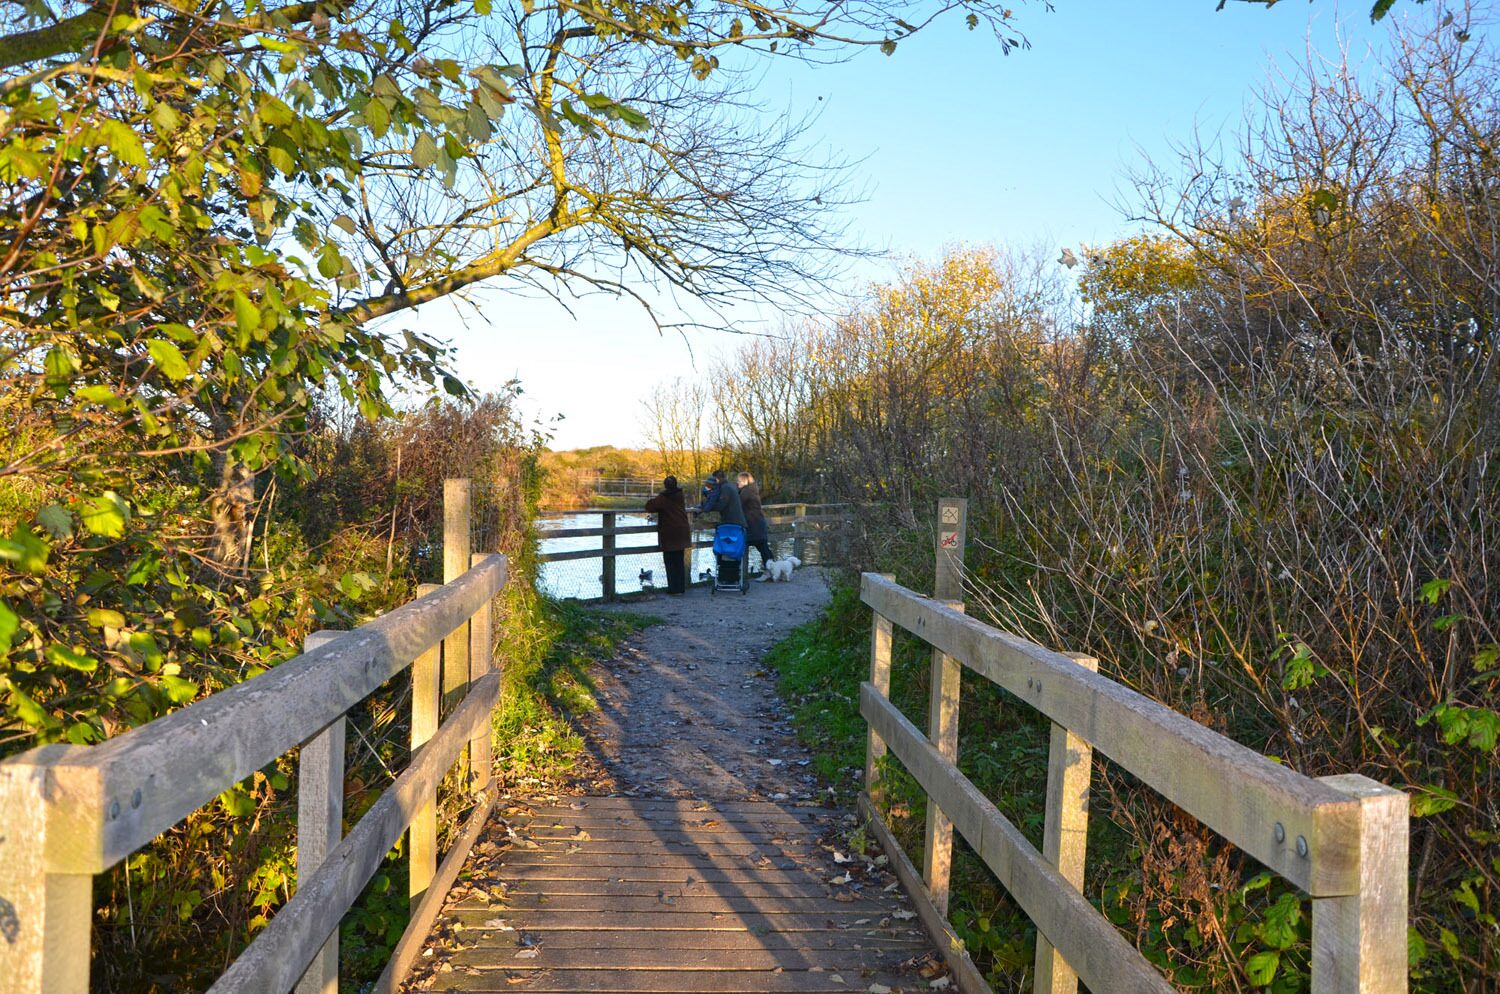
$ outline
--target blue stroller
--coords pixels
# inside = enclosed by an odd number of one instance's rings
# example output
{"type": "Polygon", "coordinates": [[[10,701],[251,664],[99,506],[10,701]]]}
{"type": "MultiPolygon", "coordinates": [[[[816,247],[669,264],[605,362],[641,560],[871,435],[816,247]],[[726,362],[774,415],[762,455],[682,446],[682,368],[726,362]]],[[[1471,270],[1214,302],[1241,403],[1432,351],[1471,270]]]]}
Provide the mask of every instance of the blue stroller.
{"type": "Polygon", "coordinates": [[[717,568],[715,577],[710,589],[711,596],[722,590],[738,590],[743,595],[748,592],[748,572],[745,568],[747,542],[746,529],[742,525],[730,523],[720,523],[715,530],[713,545],[717,568]]]}

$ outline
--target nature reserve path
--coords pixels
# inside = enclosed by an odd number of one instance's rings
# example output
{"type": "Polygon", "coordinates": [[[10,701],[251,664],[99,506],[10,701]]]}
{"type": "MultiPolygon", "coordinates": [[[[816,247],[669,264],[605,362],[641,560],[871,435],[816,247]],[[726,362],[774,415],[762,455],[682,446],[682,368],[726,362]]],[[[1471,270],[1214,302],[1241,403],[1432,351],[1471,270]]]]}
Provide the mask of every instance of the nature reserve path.
{"type": "Polygon", "coordinates": [[[924,991],[941,967],[879,852],[849,853],[844,842],[856,825],[853,813],[831,809],[761,658],[769,647],[819,611],[829,596],[819,573],[808,568],[784,584],[753,584],[748,596],[694,590],[677,599],[663,595],[610,609],[652,614],[663,621],[638,633],[596,675],[600,711],[579,721],[592,760],[571,791],[507,797],[471,855],[407,989],[424,991],[633,992],[704,994],[711,992],[924,991]]]}

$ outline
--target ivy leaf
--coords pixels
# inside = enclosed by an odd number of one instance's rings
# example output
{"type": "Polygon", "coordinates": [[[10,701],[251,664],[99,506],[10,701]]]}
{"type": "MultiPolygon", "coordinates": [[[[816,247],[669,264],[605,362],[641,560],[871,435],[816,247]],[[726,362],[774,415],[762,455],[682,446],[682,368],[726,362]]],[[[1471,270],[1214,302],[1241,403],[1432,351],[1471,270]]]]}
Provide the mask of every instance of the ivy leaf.
{"type": "Polygon", "coordinates": [[[65,540],[73,536],[73,525],[71,513],[60,505],[54,503],[42,508],[37,514],[37,521],[54,539],[65,540]]]}
{"type": "Polygon", "coordinates": [[[123,538],[125,528],[130,516],[128,505],[113,491],[106,491],[99,495],[81,502],[79,509],[79,516],[85,528],[94,535],[110,538],[123,538]]]}
{"type": "Polygon", "coordinates": [[[153,362],[167,378],[178,383],[187,377],[189,370],[188,363],[180,349],[169,341],[159,339],[147,342],[147,348],[153,362]]]}

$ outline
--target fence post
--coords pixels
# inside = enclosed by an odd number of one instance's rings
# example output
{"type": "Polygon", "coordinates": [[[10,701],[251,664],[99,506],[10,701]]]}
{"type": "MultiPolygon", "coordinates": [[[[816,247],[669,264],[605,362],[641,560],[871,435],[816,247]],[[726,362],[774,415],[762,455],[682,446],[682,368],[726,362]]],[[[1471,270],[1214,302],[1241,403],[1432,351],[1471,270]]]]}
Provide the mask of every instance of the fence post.
{"type": "MultiPolygon", "coordinates": [[[[1077,890],[1082,891],[1084,879],[1092,765],[1092,748],[1089,742],[1054,722],[1051,727],[1042,850],[1043,855],[1077,890]]],[[[1039,933],[1036,941],[1034,994],[1075,994],[1078,986],[1078,976],[1046,938],[1039,933]]],[[[1092,672],[1097,672],[1098,659],[1080,654],[1068,654],[1075,662],[1092,672]]]]}
{"type": "Polygon", "coordinates": [[[1405,994],[1408,987],[1408,884],[1409,798],[1403,792],[1357,774],[1320,777],[1318,781],[1360,801],[1359,846],[1359,886],[1356,895],[1312,898],[1312,994],[1405,994]]]}
{"type": "Polygon", "coordinates": [[[806,504],[797,504],[794,514],[792,551],[792,555],[800,560],[805,559],[805,544],[802,529],[805,522],[803,520],[806,516],[806,504]]]}
{"type": "MultiPolygon", "coordinates": [[[[298,765],[297,840],[297,876],[299,888],[308,880],[342,839],[342,830],[346,718],[341,716],[300,746],[298,765]]],[[[336,927],[296,985],[296,994],[339,994],[338,931],[336,927]]],[[[313,651],[344,633],[320,630],[309,635],[304,643],[304,651],[313,651]]]]}
{"type": "MultiPolygon", "coordinates": [[[[891,678],[892,644],[894,627],[892,621],[878,613],[874,613],[872,622],[871,667],[870,682],[883,697],[889,697],[891,678]]],[[[887,751],[886,745],[874,728],[870,726],[867,737],[867,762],[865,772],[865,793],[875,802],[879,760],[885,756],[887,751]]],[[[882,574],[887,580],[894,580],[894,574],[882,574]]]]}
{"type": "MultiPolygon", "coordinates": [[[[438,730],[441,695],[441,663],[443,647],[438,643],[414,659],[411,671],[412,675],[411,753],[414,759],[438,730]]],[[[409,827],[409,896],[413,909],[419,904],[436,872],[437,858],[436,789],[423,801],[409,827]]],[[[417,589],[418,598],[438,590],[439,584],[420,584],[417,589]]]]}
{"type": "MultiPolygon", "coordinates": [[[[967,501],[959,498],[942,498],[938,507],[938,527],[935,539],[935,598],[962,612],[962,563],[966,540],[967,501]]],[[[962,667],[960,662],[933,648],[931,658],[929,721],[929,740],[944,758],[956,765],[958,746],[958,720],[962,667]]],[[[953,829],[951,822],[930,799],[927,805],[923,875],[934,907],[945,916],[948,909],[953,829]]]]}
{"type": "Polygon", "coordinates": [[[64,762],[69,754],[88,747],[52,744],[0,762],[0,929],[5,936],[4,979],[0,983],[5,989],[50,994],[87,994],[89,986],[93,874],[89,873],[51,872],[49,851],[63,847],[49,836],[79,836],[81,841],[100,829],[104,811],[71,812],[65,806],[69,799],[57,783],[51,768],[64,762]]]}
{"type": "MultiPolygon", "coordinates": [[[[444,584],[456,580],[469,568],[471,559],[471,481],[467,479],[444,479],[444,584]]],[[[466,621],[443,641],[442,681],[443,707],[450,710],[462,700],[470,680],[469,627],[466,621]]],[[[460,754],[457,763],[461,779],[468,776],[467,755],[460,754]]]]}
{"type": "Polygon", "coordinates": [[[603,599],[607,602],[613,602],[617,599],[616,582],[616,537],[614,531],[616,527],[616,512],[606,510],[603,514],[603,539],[602,578],[603,599]]]}
{"type": "MultiPolygon", "coordinates": [[[[487,599],[471,620],[470,630],[471,638],[470,656],[472,677],[476,682],[490,671],[493,657],[493,614],[496,599],[487,599]]],[[[471,788],[476,793],[486,788],[490,782],[492,770],[492,754],[491,725],[486,721],[476,732],[469,745],[472,769],[471,788]]],[[[471,560],[471,566],[477,566],[488,557],[491,553],[474,553],[471,560]]]]}

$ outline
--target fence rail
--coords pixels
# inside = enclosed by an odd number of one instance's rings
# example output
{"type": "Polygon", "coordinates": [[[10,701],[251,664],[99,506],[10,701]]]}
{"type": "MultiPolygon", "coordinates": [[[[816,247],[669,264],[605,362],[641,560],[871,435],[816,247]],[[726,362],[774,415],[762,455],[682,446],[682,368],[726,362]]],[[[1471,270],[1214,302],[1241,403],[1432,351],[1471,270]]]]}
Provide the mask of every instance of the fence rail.
{"type": "MultiPolygon", "coordinates": [[[[1056,652],[966,616],[959,602],[929,598],[876,573],[862,575],[861,600],[873,610],[871,677],[861,688],[860,709],[870,728],[863,810],[898,864],[904,860],[872,799],[879,794],[880,759],[890,750],[930,798],[921,888],[910,863],[898,866],[930,929],[954,963],[955,977],[966,994],[989,991],[951,931],[945,916],[951,828],[956,828],[1039,929],[1034,990],[1048,994],[1073,994],[1080,979],[1093,991],[1148,991],[1169,994],[1174,988],[1082,895],[1093,748],[1097,749],[1157,792],[1312,897],[1312,989],[1315,994],[1401,994],[1407,987],[1407,888],[1408,796],[1358,774],[1311,778],[1297,773],[1095,672],[1095,660],[1056,652]],[[1042,851],[1038,851],[957,768],[957,721],[962,667],[985,677],[1053,721],[1042,851]],[[889,699],[892,636],[899,627],[933,647],[930,732],[922,733],[889,699]]],[[[962,555],[961,502],[943,502],[956,510],[939,516],[939,588],[962,555]]]]}
{"type": "MultiPolygon", "coordinates": [[[[603,527],[559,528],[540,530],[537,534],[539,542],[550,539],[600,537],[602,542],[599,548],[538,553],[537,560],[544,563],[598,559],[602,561],[601,578],[603,600],[612,601],[618,598],[617,561],[621,557],[660,554],[664,552],[658,544],[617,547],[616,538],[622,536],[657,533],[654,525],[616,525],[619,514],[644,513],[605,509],[576,510],[540,512],[543,516],[558,517],[585,515],[601,515],[603,527]]],[[[771,541],[780,542],[791,539],[793,555],[802,560],[807,541],[843,541],[852,522],[852,509],[846,504],[802,504],[787,503],[764,505],[771,541]]],[[[712,547],[712,539],[694,539],[684,554],[690,557],[693,550],[712,547]]]]}
{"type": "MultiPolygon", "coordinates": [[[[210,989],[215,993],[262,991],[337,994],[337,930],[340,921],[405,830],[412,830],[411,878],[416,909],[402,944],[410,951],[427,932],[438,907],[426,892],[438,871],[435,843],[422,848],[417,839],[436,839],[436,785],[470,751],[466,788],[477,801],[462,846],[464,852],[489,810],[489,714],[499,695],[499,674],[492,671],[492,603],[508,579],[504,555],[468,555],[467,500],[467,481],[448,481],[445,533],[464,561],[447,563],[448,583],[423,591],[416,600],[352,631],[314,633],[302,654],[253,678],[96,746],[46,746],[0,762],[0,909],[8,919],[1,986],[6,991],[82,994],[88,990],[93,879],[238,783],[298,746],[298,885],[293,896],[210,989]],[[342,839],[345,716],[349,709],[407,667],[413,667],[412,763],[342,839]],[[439,674],[458,707],[439,725],[439,674]]],[[[403,977],[400,948],[376,989],[391,992],[403,977]]],[[[455,846],[444,868],[464,856],[455,846]]]]}

